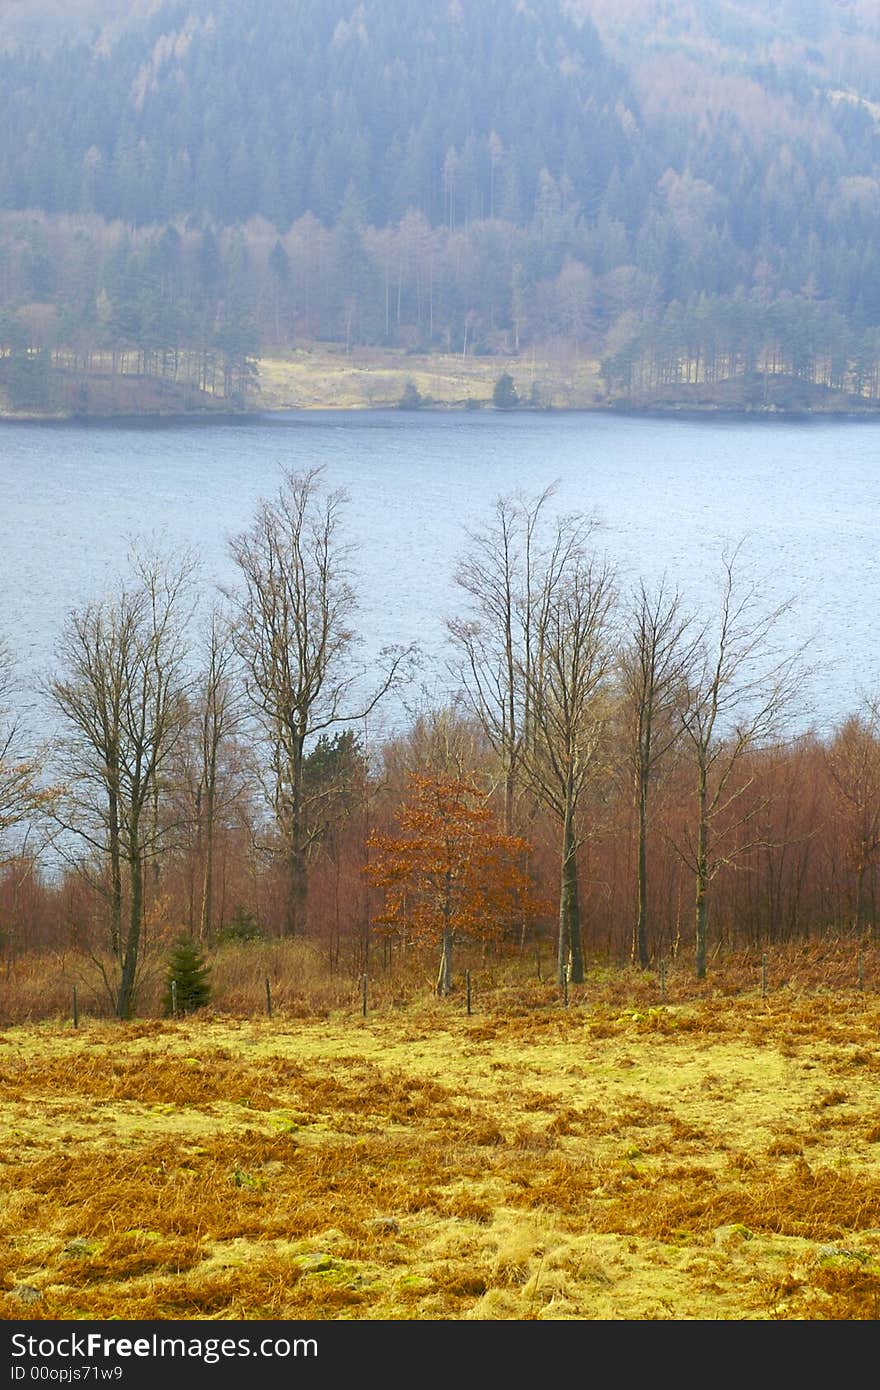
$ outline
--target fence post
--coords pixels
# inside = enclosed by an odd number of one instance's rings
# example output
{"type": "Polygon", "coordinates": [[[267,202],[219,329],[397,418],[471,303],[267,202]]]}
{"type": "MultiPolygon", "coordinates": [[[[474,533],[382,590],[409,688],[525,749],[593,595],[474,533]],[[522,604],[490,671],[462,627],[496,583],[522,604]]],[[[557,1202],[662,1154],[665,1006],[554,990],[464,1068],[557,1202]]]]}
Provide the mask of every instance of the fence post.
{"type": "Polygon", "coordinates": [[[857,960],[858,978],[858,987],[860,992],[864,991],[863,955],[861,947],[859,947],[857,960]]]}
{"type": "Polygon", "coordinates": [[[762,952],[761,977],[762,996],[766,998],[767,990],[767,954],[762,952]]]}
{"type": "Polygon", "coordinates": [[[470,1016],[472,1011],[471,1004],[471,974],[469,968],[466,972],[466,991],[467,1011],[467,1015],[470,1016]]]}
{"type": "Polygon", "coordinates": [[[177,996],[178,990],[177,985],[177,981],[173,979],[171,982],[171,993],[172,1015],[175,1019],[178,1015],[177,1000],[177,996]]]}
{"type": "Polygon", "coordinates": [[[268,1018],[272,1018],[272,1006],[270,982],[268,975],[265,980],[266,1005],[268,1018]]]}
{"type": "Polygon", "coordinates": [[[362,978],[362,1016],[366,1018],[368,1010],[368,977],[365,973],[362,978]]]}
{"type": "Polygon", "coordinates": [[[72,1003],[73,1025],[75,1029],[79,1027],[79,1018],[78,1005],[77,988],[74,984],[72,988],[72,1003]]]}
{"type": "Polygon", "coordinates": [[[660,978],[661,1000],[665,1002],[666,998],[666,962],[664,958],[660,962],[660,978]]]}

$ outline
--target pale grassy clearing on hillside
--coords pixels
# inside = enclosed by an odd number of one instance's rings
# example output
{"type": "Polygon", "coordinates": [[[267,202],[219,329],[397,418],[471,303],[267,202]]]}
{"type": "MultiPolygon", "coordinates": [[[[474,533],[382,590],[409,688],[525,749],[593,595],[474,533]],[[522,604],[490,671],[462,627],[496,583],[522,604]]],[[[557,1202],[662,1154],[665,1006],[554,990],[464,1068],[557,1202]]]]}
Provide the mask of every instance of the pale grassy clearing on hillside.
{"type": "Polygon", "coordinates": [[[383,349],[356,349],[347,354],[342,347],[313,346],[259,359],[259,405],[266,409],[338,409],[396,407],[408,382],[412,382],[423,397],[429,397],[438,405],[463,407],[468,402],[491,407],[494,384],[505,371],[510,373],[522,398],[528,399],[535,382],[542,404],[563,408],[593,408],[604,399],[597,361],[573,356],[569,351],[510,359],[449,354],[424,356],[383,349]]]}
{"type": "Polygon", "coordinates": [[[77,1033],[60,1022],[10,1028],[0,1036],[0,1095],[3,1101],[0,1314],[6,1318],[686,1319],[869,1318],[880,1316],[880,1101],[878,1097],[880,1003],[870,994],[759,994],[647,1006],[581,997],[567,1009],[536,984],[466,1015],[461,1001],[417,1000],[361,1018],[336,1012],[323,1019],[200,1017],[119,1025],[86,1021],[77,1033]]]}

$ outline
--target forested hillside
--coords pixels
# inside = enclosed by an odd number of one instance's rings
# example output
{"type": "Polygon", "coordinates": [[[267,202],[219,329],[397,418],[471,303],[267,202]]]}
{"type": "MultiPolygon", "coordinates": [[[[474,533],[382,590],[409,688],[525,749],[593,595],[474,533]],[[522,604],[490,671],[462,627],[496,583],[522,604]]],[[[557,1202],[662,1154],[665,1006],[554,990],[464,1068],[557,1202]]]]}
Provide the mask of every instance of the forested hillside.
{"type": "Polygon", "coordinates": [[[258,354],[310,340],[444,352],[516,354],[554,341],[601,358],[610,399],[815,404],[823,391],[864,405],[880,397],[880,253],[874,232],[880,208],[880,22],[870,5],[813,0],[807,5],[635,0],[607,12],[592,0],[362,0],[174,0],[122,10],[110,0],[71,6],[64,18],[44,0],[26,11],[12,5],[0,65],[0,282],[4,387],[12,409],[96,409],[95,372],[150,379],[157,407],[164,392],[191,405],[245,402],[258,354]]]}
{"type": "Polygon", "coordinates": [[[11,54],[1,73],[5,117],[30,137],[5,147],[0,181],[5,205],[57,212],[92,212],[138,225],[195,213],[228,226],[260,214],[282,230],[310,210],[328,226],[338,219],[347,194],[354,194],[366,223],[383,227],[413,208],[449,228],[497,215],[516,224],[532,220],[541,169],[571,182],[568,198],[593,211],[614,169],[626,169],[633,155],[625,108],[629,85],[605,54],[589,20],[577,25],[547,0],[528,11],[504,2],[452,6],[415,0],[370,0],[356,7],[334,0],[263,0],[258,6],[215,0],[205,4],[167,4],[147,25],[106,50],[79,43],[34,60],[11,54]]]}

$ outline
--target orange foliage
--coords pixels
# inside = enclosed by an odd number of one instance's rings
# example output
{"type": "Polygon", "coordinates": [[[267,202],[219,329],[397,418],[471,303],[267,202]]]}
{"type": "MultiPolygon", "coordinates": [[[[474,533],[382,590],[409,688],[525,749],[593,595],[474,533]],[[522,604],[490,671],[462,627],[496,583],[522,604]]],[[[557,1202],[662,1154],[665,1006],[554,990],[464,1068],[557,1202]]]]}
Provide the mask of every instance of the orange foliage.
{"type": "Polygon", "coordinates": [[[531,848],[526,840],[497,832],[487,798],[471,783],[443,775],[410,776],[410,796],[397,815],[402,835],[395,837],[374,833],[369,841],[371,860],[364,869],[371,881],[385,892],[384,909],[374,920],[390,928],[400,928],[417,940],[436,943],[446,933],[482,939],[499,935],[506,924],[535,917],[545,910],[522,866],[531,848]]]}

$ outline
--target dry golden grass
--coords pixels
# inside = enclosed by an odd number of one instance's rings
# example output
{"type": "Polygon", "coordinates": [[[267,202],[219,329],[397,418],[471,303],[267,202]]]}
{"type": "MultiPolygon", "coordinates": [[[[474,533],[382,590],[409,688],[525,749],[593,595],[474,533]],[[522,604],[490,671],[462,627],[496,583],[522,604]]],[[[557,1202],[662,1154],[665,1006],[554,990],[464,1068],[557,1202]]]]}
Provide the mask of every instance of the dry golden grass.
{"type": "Polygon", "coordinates": [[[546,353],[510,359],[449,354],[419,355],[393,349],[355,349],[348,353],[338,346],[314,344],[259,361],[259,405],[266,409],[347,409],[396,407],[409,380],[421,394],[440,405],[462,407],[467,402],[491,406],[494,384],[503,372],[509,371],[522,397],[528,398],[534,381],[545,404],[566,408],[593,408],[605,400],[596,360],[546,353]]]}
{"type": "Polygon", "coordinates": [[[354,1003],[301,1018],[281,1007],[272,1019],[214,1012],[179,1021],[144,1020],[124,1025],[92,1018],[8,1026],[0,1035],[0,1095],[5,1131],[0,1152],[0,1316],[5,1318],[314,1319],[876,1319],[880,1294],[880,1104],[877,1093],[879,1001],[871,991],[827,988],[828,957],[808,990],[806,956],[786,962],[793,977],[800,959],[805,978],[763,998],[748,960],[703,987],[671,971],[663,1003],[653,974],[597,971],[564,1009],[551,985],[488,972],[469,1018],[460,994],[445,1002],[390,982],[365,1020],[354,1003]]]}

